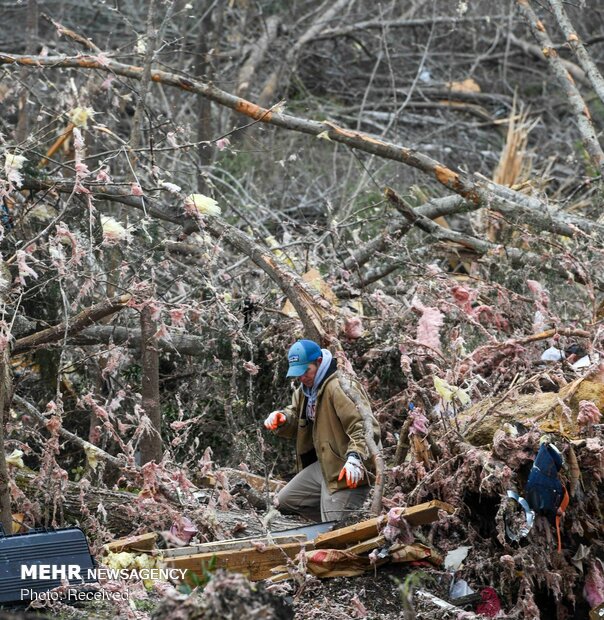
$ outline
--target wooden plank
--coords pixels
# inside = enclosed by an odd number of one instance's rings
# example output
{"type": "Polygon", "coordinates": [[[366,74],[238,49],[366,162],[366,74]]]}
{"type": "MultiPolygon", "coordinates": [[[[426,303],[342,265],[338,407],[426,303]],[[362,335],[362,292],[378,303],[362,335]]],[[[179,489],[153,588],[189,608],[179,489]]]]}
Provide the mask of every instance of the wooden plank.
{"type": "Polygon", "coordinates": [[[450,514],[451,514],[455,511],[455,507],[447,503],[437,500],[432,500],[432,501],[406,508],[403,514],[404,518],[413,526],[429,524],[437,520],[439,510],[443,510],[450,514]]]}
{"type": "Polygon", "coordinates": [[[157,533],[153,532],[119,539],[107,544],[104,547],[104,551],[107,553],[111,552],[116,553],[124,551],[141,551],[143,552],[150,551],[155,548],[155,544],[157,537],[157,533]]]}
{"type": "Polygon", "coordinates": [[[167,557],[159,562],[166,568],[175,568],[189,570],[203,578],[203,566],[207,567],[211,563],[216,567],[243,574],[253,581],[264,579],[271,576],[271,568],[284,563],[285,557],[294,558],[302,548],[312,548],[312,543],[302,543],[297,542],[276,546],[267,546],[262,551],[254,547],[250,547],[240,550],[211,552],[179,557],[167,557]]]}
{"type": "Polygon", "coordinates": [[[383,521],[383,517],[375,517],[350,526],[322,534],[316,537],[314,542],[316,548],[339,548],[346,547],[357,544],[377,536],[380,523],[383,521]]]}
{"type": "Polygon", "coordinates": [[[361,554],[374,549],[384,546],[386,542],[384,535],[380,535],[369,539],[365,541],[352,546],[346,548],[346,551],[357,554],[361,554]]]}
{"type": "MultiPolygon", "coordinates": [[[[163,558],[174,557],[179,557],[204,553],[242,549],[249,548],[252,541],[258,543],[269,544],[269,537],[249,537],[241,539],[231,539],[183,547],[164,550],[162,552],[163,558]]],[[[307,541],[307,536],[302,533],[297,535],[289,535],[283,536],[275,535],[270,538],[276,546],[294,542],[301,543],[307,541]]]]}
{"type": "MultiPolygon", "coordinates": [[[[372,518],[350,526],[319,535],[314,542],[316,548],[343,548],[363,542],[378,535],[380,526],[384,522],[385,516],[372,518]]],[[[437,499],[414,506],[406,508],[401,515],[413,526],[431,523],[437,519],[439,510],[444,510],[450,513],[454,512],[454,507],[437,499]]]]}

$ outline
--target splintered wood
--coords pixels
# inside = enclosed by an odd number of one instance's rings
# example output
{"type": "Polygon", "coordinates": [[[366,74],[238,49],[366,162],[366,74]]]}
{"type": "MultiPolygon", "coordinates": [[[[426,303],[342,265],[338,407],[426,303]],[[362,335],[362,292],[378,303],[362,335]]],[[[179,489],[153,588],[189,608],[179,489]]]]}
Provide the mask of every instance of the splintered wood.
{"type": "Polygon", "coordinates": [[[256,547],[252,546],[243,549],[212,552],[175,557],[165,557],[162,563],[167,568],[187,569],[199,576],[203,576],[203,569],[210,566],[244,574],[251,580],[255,581],[271,577],[271,568],[284,563],[288,558],[293,560],[303,547],[312,549],[312,543],[305,543],[295,542],[278,545],[256,547]]]}
{"type": "Polygon", "coordinates": [[[253,537],[241,539],[234,539],[200,544],[192,546],[170,549],[163,551],[163,557],[168,558],[179,557],[205,553],[215,553],[221,551],[229,551],[246,549],[252,546],[257,547],[264,545],[275,545],[280,546],[289,543],[301,543],[306,542],[307,538],[305,534],[293,535],[275,535],[270,537],[253,537]]]}
{"type": "MultiPolygon", "coordinates": [[[[378,535],[379,526],[383,521],[384,517],[376,517],[351,526],[322,534],[317,537],[314,542],[316,548],[341,548],[356,544],[378,535]]],[[[417,526],[431,523],[437,519],[439,510],[443,510],[450,514],[454,511],[454,507],[438,500],[434,500],[419,505],[407,508],[403,511],[402,515],[411,526],[417,526]]]]}
{"type": "Polygon", "coordinates": [[[146,533],[139,535],[119,539],[105,545],[103,550],[107,553],[116,553],[124,551],[142,552],[146,552],[150,551],[154,548],[157,537],[157,533],[146,533]]]}
{"type": "MultiPolygon", "coordinates": [[[[202,577],[204,569],[211,566],[245,574],[252,581],[264,579],[271,577],[271,569],[286,563],[287,559],[294,559],[301,550],[346,548],[350,553],[361,554],[384,545],[384,537],[379,535],[380,526],[384,523],[384,517],[377,517],[356,524],[317,536],[314,541],[296,540],[301,536],[294,533],[277,535],[270,538],[247,540],[236,539],[171,550],[164,553],[163,565],[168,568],[187,569],[202,577]]],[[[413,526],[428,524],[437,520],[439,509],[451,514],[455,507],[437,500],[404,509],[402,516],[413,526]]]]}

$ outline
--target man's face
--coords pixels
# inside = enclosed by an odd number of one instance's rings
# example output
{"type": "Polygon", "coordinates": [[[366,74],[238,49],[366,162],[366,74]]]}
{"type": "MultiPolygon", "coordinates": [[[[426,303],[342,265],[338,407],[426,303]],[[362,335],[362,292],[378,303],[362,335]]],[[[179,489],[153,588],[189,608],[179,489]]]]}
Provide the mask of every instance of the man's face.
{"type": "Polygon", "coordinates": [[[318,358],[317,362],[310,362],[308,368],[304,374],[299,377],[300,381],[305,387],[310,388],[313,386],[316,374],[319,366],[323,358],[318,358]]]}

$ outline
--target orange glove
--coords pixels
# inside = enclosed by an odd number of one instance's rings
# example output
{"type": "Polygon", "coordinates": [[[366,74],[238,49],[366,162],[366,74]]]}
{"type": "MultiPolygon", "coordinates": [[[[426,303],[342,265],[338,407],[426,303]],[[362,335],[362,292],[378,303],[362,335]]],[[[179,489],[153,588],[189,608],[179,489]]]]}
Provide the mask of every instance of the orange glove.
{"type": "Polygon", "coordinates": [[[265,419],[264,424],[265,428],[271,430],[275,430],[286,422],[286,417],[284,413],[280,411],[273,412],[265,419]]]}
{"type": "Polygon", "coordinates": [[[348,487],[353,489],[357,487],[359,482],[363,479],[364,475],[362,462],[357,454],[351,452],[348,456],[347,460],[339,475],[338,481],[343,479],[346,475],[346,482],[348,487]]]}

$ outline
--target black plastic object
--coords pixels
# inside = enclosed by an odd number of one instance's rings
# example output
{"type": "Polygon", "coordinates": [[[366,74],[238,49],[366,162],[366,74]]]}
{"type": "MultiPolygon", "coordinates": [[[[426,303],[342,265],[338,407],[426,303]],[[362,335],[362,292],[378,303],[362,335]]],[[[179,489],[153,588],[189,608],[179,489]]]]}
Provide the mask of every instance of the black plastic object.
{"type": "Polygon", "coordinates": [[[36,598],[36,594],[49,591],[67,581],[72,586],[96,582],[95,573],[95,562],[91,554],[85,534],[79,527],[58,529],[34,529],[22,534],[6,535],[0,528],[0,604],[16,604],[29,601],[36,598]]]}

